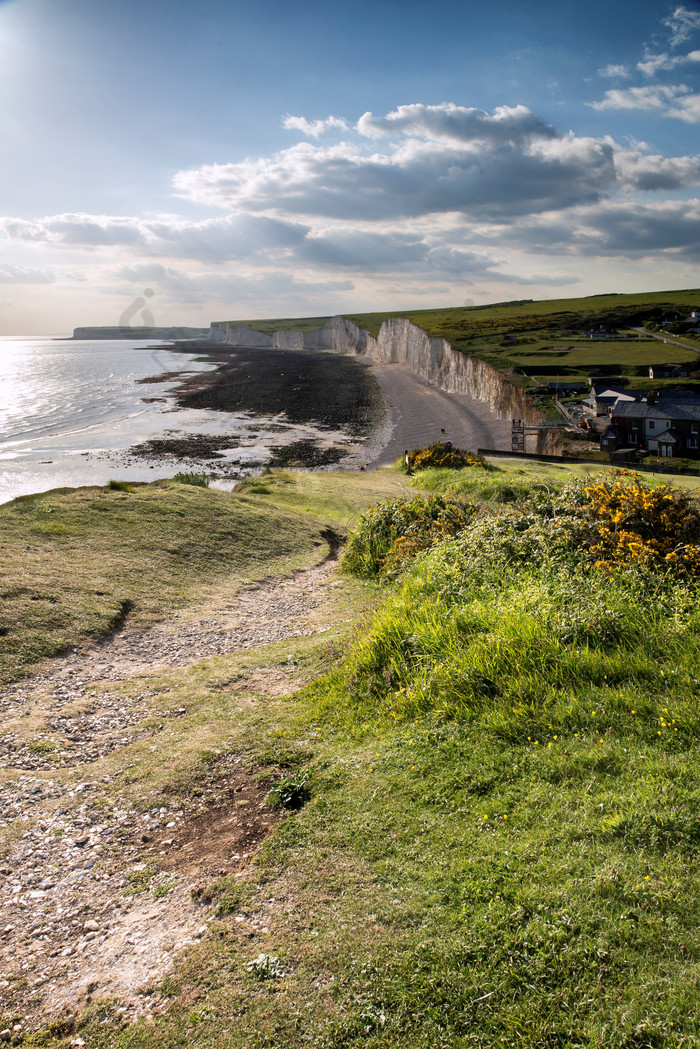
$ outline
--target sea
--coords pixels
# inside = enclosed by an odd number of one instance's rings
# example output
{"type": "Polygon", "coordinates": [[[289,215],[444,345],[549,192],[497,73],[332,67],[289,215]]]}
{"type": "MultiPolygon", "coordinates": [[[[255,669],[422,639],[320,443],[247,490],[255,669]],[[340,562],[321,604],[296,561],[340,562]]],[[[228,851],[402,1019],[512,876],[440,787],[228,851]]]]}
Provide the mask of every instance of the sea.
{"type": "Polygon", "coordinates": [[[121,340],[75,341],[59,337],[5,337],[0,337],[0,504],[22,495],[50,490],[56,487],[106,484],[110,479],[147,480],[171,476],[180,468],[177,463],[135,461],[126,454],[129,448],[173,430],[186,433],[223,433],[231,424],[227,413],[179,409],[172,393],[175,379],[140,385],[138,380],[175,372],[201,372],[215,366],[197,359],[197,355],[171,351],[154,341],[121,340]]]}

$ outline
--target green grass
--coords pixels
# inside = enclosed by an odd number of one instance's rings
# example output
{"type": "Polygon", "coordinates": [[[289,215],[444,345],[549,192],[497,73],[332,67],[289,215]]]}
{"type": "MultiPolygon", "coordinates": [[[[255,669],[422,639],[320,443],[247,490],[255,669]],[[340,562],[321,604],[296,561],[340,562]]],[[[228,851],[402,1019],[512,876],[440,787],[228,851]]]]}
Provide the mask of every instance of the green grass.
{"type": "Polygon", "coordinates": [[[244,497],[166,482],[125,491],[114,487],[61,490],[17,500],[0,508],[3,548],[0,576],[0,679],[7,680],[27,670],[34,662],[107,635],[129,615],[144,619],[157,617],[221,582],[261,576],[312,557],[321,540],[322,524],[315,518],[292,510],[260,509],[244,497]]]}
{"type": "MultiPolygon", "coordinates": [[[[111,1003],[94,1003],[72,1031],[47,1028],[24,1044],[69,1045],[77,1033],[91,1049],[171,1049],[179,1046],[350,1049],[523,1046],[529,1049],[671,1049],[700,1045],[700,899],[697,882],[700,825],[698,675],[700,636],[695,582],[629,572],[610,579],[575,557],[539,526],[522,540],[525,513],[512,507],[529,482],[540,495],[567,478],[564,466],[504,461],[492,475],[445,472],[445,480],[484,505],[471,536],[448,540],[427,555],[397,585],[382,588],[341,577],[331,591],[332,603],[317,613],[328,632],[155,675],[152,685],[170,707],[187,707],[187,716],[169,723],[154,755],[145,741],[102,760],[91,779],[127,761],[130,769],[105,789],[151,804],[165,792],[170,801],[197,783],[216,786],[216,767],[205,773],[213,751],[241,756],[252,770],[266,769],[270,786],[307,769],[310,798],[279,825],[247,878],[218,878],[207,891],[215,901],[210,934],[189,950],[162,988],[162,1011],[123,1030],[111,1003]],[[247,705],[225,683],[254,680],[258,667],[294,668],[308,687],[288,698],[265,696],[247,705]],[[269,979],[261,980],[251,965],[262,953],[280,961],[269,979]],[[253,930],[251,918],[263,919],[268,933],[253,930]],[[502,528],[502,506],[516,524],[502,528]]],[[[395,495],[399,475],[386,470],[377,475],[273,474],[261,479],[267,491],[241,497],[241,512],[319,514],[336,527],[353,521],[365,501],[395,495]]],[[[425,471],[417,483],[439,489],[436,471],[425,471]]],[[[123,685],[141,693],[143,680],[123,685]]]]}
{"type": "Polygon", "coordinates": [[[366,504],[403,490],[402,478],[389,470],[354,477],[348,474],[273,474],[242,486],[239,494],[206,489],[197,484],[168,482],[126,487],[111,481],[105,488],[65,489],[19,499],[0,507],[3,553],[0,577],[0,682],[22,674],[39,661],[104,637],[130,617],[149,622],[221,585],[234,589],[243,582],[292,569],[322,555],[327,529],[345,531],[366,504]]]}
{"type": "MultiPolygon", "coordinates": [[[[601,295],[580,298],[536,301],[526,300],[480,306],[346,314],[347,318],[376,337],[384,320],[396,317],[406,317],[432,335],[445,338],[457,349],[480,358],[499,370],[508,373],[517,384],[525,386],[566,376],[578,379],[593,374],[617,375],[631,379],[648,377],[647,369],[650,364],[697,362],[700,342],[696,336],[681,336],[688,348],[644,338],[628,341],[597,341],[584,338],[587,329],[600,324],[612,325],[623,331],[649,320],[657,322],[672,314],[686,315],[700,303],[700,289],[676,291],[601,295]],[[571,351],[562,351],[567,346],[577,347],[571,351]]],[[[321,327],[329,317],[236,321],[230,323],[249,327],[270,334],[276,330],[310,331],[321,327]]]]}

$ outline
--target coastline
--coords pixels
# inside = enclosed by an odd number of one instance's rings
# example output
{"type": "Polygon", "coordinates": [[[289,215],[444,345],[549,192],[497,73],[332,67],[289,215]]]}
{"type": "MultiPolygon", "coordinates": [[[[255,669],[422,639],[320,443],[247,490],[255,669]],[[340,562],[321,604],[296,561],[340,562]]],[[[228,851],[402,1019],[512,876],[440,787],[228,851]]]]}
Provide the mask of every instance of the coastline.
{"type": "Polygon", "coordinates": [[[164,373],[139,380],[141,384],[178,380],[166,391],[180,409],[221,413],[222,420],[228,417],[227,433],[213,440],[207,433],[184,435],[176,431],[129,449],[130,461],[137,459],[178,462],[210,469],[218,481],[256,471],[266,466],[355,469],[368,464],[386,438],[386,406],[369,362],[336,354],[293,350],[227,347],[211,342],[186,342],[159,347],[170,352],[187,353],[213,366],[209,371],[164,373]]]}

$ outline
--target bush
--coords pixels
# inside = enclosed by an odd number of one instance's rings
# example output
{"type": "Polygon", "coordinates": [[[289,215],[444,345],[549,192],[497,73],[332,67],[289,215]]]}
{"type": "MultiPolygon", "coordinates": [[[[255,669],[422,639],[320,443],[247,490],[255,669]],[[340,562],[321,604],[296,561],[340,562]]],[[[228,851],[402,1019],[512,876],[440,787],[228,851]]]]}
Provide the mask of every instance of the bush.
{"type": "Polygon", "coordinates": [[[409,560],[445,537],[455,535],[464,529],[477,510],[472,504],[450,499],[440,495],[410,500],[399,499],[384,503],[370,509],[364,514],[350,537],[342,558],[343,567],[353,574],[365,578],[395,575],[409,560]]]}
{"type": "Polygon", "coordinates": [[[585,502],[580,512],[585,523],[584,534],[598,567],[614,570],[627,565],[659,566],[687,572],[692,575],[700,575],[700,518],[689,494],[667,484],[651,487],[633,473],[602,480],[584,488],[585,502]]]}
{"type": "Polygon", "coordinates": [[[268,796],[268,801],[273,807],[282,808],[294,811],[301,809],[311,797],[310,785],[311,773],[309,769],[300,769],[295,772],[285,773],[277,784],[273,787],[268,796]]]}
{"type": "Polygon", "coordinates": [[[409,456],[409,465],[411,470],[421,470],[430,467],[436,467],[454,469],[460,469],[470,466],[484,469],[488,466],[482,456],[471,452],[457,448],[446,442],[437,442],[425,448],[413,450],[409,456]]]}
{"type": "Polygon", "coordinates": [[[131,484],[125,481],[112,480],[107,483],[106,488],[110,490],[125,492],[133,492],[134,490],[131,484]]]}
{"type": "MultiPolygon", "coordinates": [[[[688,724],[697,722],[696,667],[700,652],[696,575],[700,575],[700,526],[692,498],[665,485],[650,488],[635,476],[618,475],[593,482],[572,482],[558,493],[539,489],[523,507],[481,513],[454,538],[446,539],[420,559],[356,645],[349,661],[348,697],[364,714],[411,718],[429,714],[465,719],[510,740],[539,739],[543,733],[594,731],[597,708],[606,709],[610,733],[622,723],[653,738],[664,732],[668,674],[685,693],[683,716],[688,724]]],[[[680,713],[674,713],[673,735],[684,731],[680,713]]]]}
{"type": "Polygon", "coordinates": [[[207,475],[203,473],[189,472],[178,472],[173,478],[173,482],[205,488],[209,488],[209,479],[207,475]]]}

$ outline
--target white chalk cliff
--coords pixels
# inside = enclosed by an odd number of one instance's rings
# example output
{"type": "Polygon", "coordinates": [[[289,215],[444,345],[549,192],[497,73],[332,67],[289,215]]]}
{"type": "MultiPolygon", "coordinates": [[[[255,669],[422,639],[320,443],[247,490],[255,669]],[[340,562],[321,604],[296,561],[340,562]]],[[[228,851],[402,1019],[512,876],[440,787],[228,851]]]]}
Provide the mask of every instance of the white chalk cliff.
{"type": "Polygon", "coordinates": [[[424,330],[405,318],[392,318],[383,322],[377,339],[342,316],[335,316],[319,329],[310,332],[276,331],[271,337],[247,328],[235,328],[227,324],[211,324],[209,340],[244,347],[262,346],[295,349],[320,350],[364,356],[381,363],[393,363],[405,367],[448,392],[467,394],[485,403],[502,419],[518,418],[530,423],[542,422],[544,417],[523,390],[513,384],[497,370],[480,359],[455,350],[447,340],[429,336],[424,330]]]}

